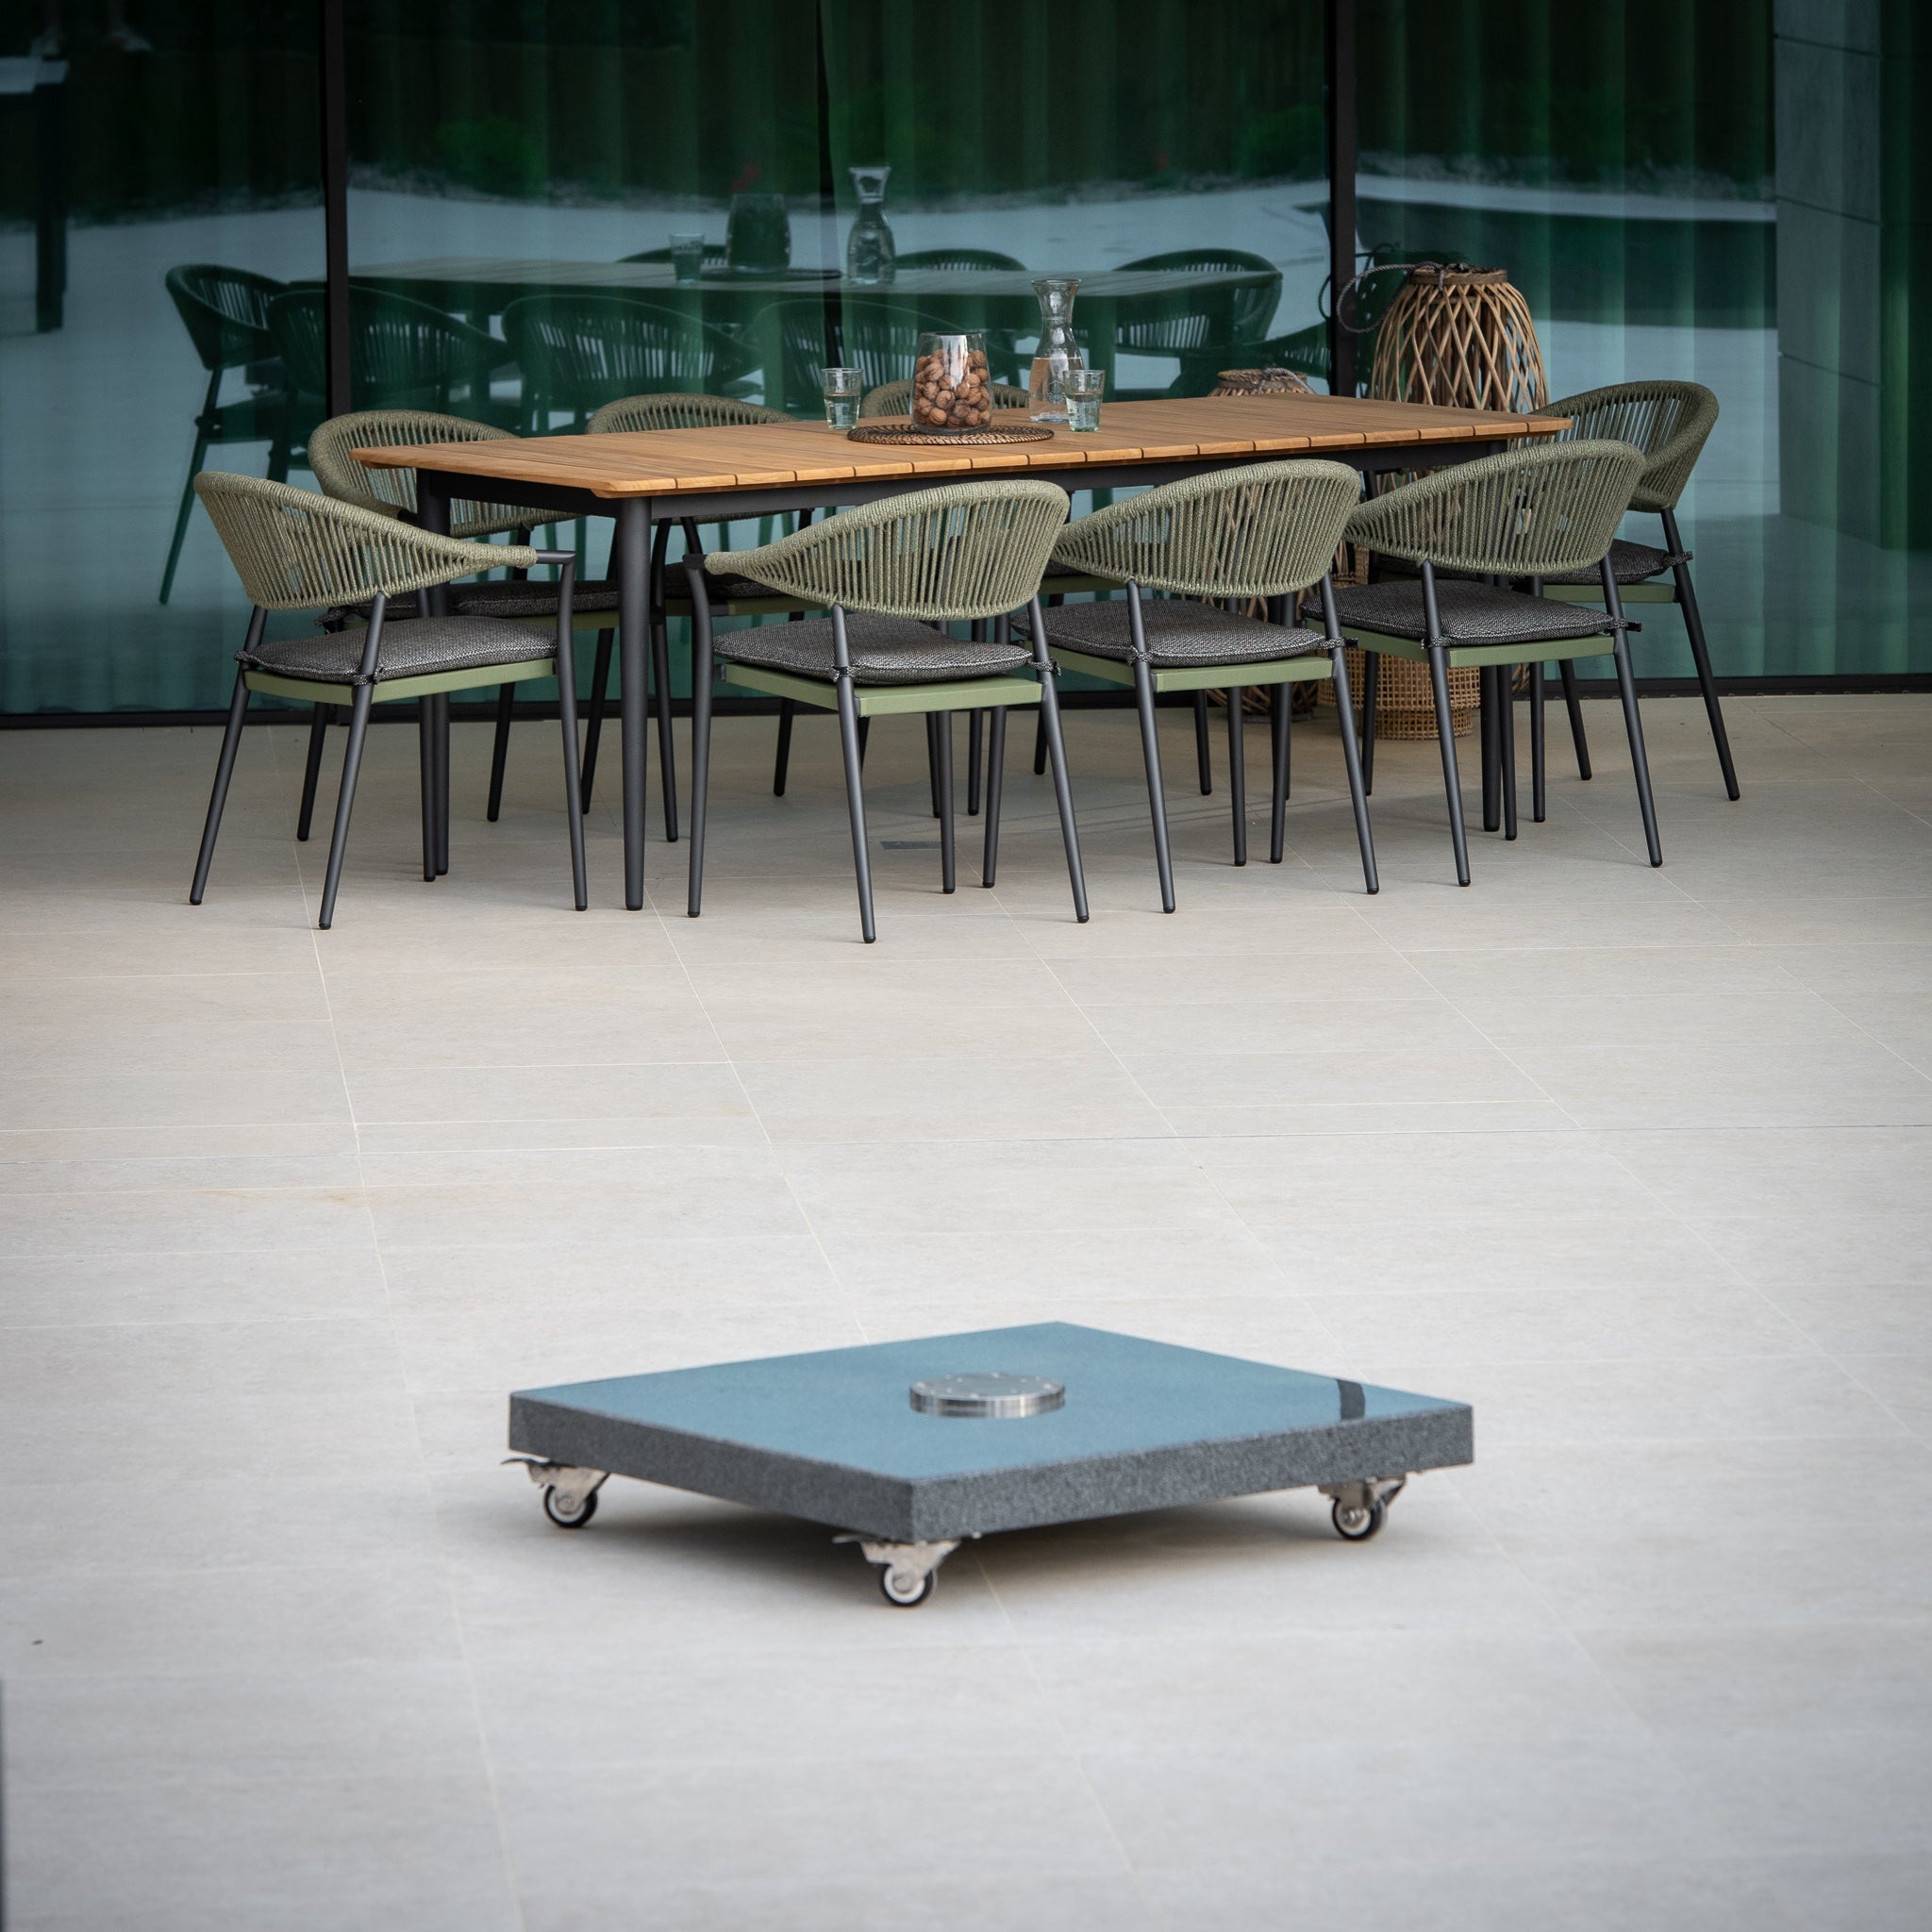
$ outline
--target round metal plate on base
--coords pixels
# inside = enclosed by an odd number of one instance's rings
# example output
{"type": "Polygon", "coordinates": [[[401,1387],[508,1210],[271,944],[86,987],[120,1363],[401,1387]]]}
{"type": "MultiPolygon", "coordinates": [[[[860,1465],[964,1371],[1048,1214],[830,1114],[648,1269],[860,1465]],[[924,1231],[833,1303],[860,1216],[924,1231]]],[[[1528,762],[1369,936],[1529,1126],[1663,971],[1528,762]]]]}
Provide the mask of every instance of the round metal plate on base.
{"type": "Polygon", "coordinates": [[[1053,440],[1052,429],[1028,424],[972,430],[916,429],[906,424],[863,424],[846,432],[847,439],[863,443],[898,445],[1007,444],[1053,440]]]}
{"type": "Polygon", "coordinates": [[[964,1373],[924,1379],[910,1385],[910,1406],[915,1411],[941,1416],[1008,1419],[1034,1416],[1061,1408],[1065,1402],[1064,1385],[1045,1377],[997,1373],[964,1373]]]}

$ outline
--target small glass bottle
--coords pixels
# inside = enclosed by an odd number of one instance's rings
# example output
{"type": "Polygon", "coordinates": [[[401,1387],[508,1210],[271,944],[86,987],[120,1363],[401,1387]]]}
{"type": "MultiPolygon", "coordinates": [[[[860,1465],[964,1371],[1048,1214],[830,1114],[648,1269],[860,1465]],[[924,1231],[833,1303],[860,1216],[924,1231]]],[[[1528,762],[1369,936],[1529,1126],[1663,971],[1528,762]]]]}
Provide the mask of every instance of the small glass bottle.
{"type": "Polygon", "coordinates": [[[1080,284],[1075,277],[1041,277],[1031,283],[1041,306],[1040,336],[1030,368],[1028,405],[1031,422],[1064,425],[1068,420],[1068,408],[1059,379],[1068,369],[1084,367],[1084,358],[1071,325],[1074,300],[1080,284]]]}
{"type": "Polygon", "coordinates": [[[884,213],[884,196],[891,168],[884,164],[871,167],[852,166],[850,170],[860,207],[848,235],[845,260],[846,278],[858,286],[891,285],[894,278],[896,253],[894,239],[884,213]]]}

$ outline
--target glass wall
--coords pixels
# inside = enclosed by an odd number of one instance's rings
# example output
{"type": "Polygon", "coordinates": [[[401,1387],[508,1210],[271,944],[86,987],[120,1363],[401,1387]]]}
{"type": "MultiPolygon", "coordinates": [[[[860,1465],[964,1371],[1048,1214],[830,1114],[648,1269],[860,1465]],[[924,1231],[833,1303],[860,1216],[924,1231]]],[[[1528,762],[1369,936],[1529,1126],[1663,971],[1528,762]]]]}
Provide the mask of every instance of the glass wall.
{"type": "MultiPolygon", "coordinates": [[[[1506,268],[1533,308],[1553,398],[1627,379],[1689,378],[1715,391],[1723,412],[1681,506],[1713,656],[1720,675],[1932,672],[1932,635],[1912,618],[1927,591],[1932,523],[1922,508],[1932,472],[1904,427],[1928,379],[1908,297],[1925,257],[1924,207],[1912,200],[1927,145],[1914,125],[1909,75],[1924,77],[1913,8],[1741,0],[1611,0],[1583,8],[1544,0],[1360,0],[1358,227],[1363,247],[1391,261],[1450,258],[1506,268]]],[[[1635,646],[1640,675],[1689,675],[1689,647],[1673,613],[1656,608],[1635,646]]],[[[1656,543],[1657,519],[1635,518],[1625,534],[1656,543]]]]}
{"type": "MultiPolygon", "coordinates": [[[[939,13],[867,0],[344,0],[354,403],[436,408],[521,432],[578,432],[613,394],[694,390],[811,412],[824,360],[858,362],[874,387],[908,375],[914,333],[935,324],[986,328],[1000,380],[1024,382],[1039,325],[1034,276],[1079,277],[1074,326],[1119,396],[1204,393],[1220,368],[1282,360],[1323,380],[1327,232],[1323,0],[961,1],[939,13]],[[704,237],[703,273],[684,283],[668,255],[680,231],[704,237]],[[876,278],[878,220],[891,231],[891,279],[876,278]],[[875,259],[847,262],[855,224],[875,259]]],[[[1911,301],[1924,261],[1918,8],[1799,1],[1358,0],[1359,250],[1384,262],[1456,257],[1507,269],[1534,310],[1553,395],[1635,376],[1690,376],[1717,391],[1724,413],[1684,504],[1718,670],[1728,675],[1932,671],[1908,615],[1924,583],[1932,478],[1913,433],[1932,389],[1911,301]]],[[[239,590],[200,511],[175,525],[195,461],[309,482],[303,440],[322,412],[317,0],[0,0],[0,710],[25,714],[218,708],[242,617],[239,590]]],[[[1690,669],[1674,612],[1653,610],[1638,648],[1651,675],[1690,669]]],[[[587,568],[601,567],[606,530],[590,525],[587,568]]]]}
{"type": "Polygon", "coordinates": [[[323,271],[324,249],[318,156],[318,22],[313,0],[134,0],[134,4],[17,4],[0,6],[0,712],[103,713],[207,708],[223,702],[247,605],[203,513],[183,494],[192,469],[286,470],[311,400],[296,394],[268,320],[274,299],[323,271]]]}

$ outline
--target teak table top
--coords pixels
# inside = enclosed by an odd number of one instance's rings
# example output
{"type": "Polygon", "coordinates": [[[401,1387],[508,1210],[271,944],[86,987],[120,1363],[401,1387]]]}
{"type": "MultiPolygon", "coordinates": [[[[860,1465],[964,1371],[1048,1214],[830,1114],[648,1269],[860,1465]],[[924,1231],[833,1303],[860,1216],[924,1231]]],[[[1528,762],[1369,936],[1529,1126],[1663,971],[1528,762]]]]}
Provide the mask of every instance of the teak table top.
{"type": "Polygon", "coordinates": [[[1569,426],[1563,418],[1534,418],[1507,412],[1312,395],[1158,400],[1106,405],[1099,431],[1078,434],[1056,427],[1051,440],[1010,444],[884,445],[857,443],[815,422],[594,435],[580,434],[362,449],[354,454],[367,466],[409,468],[582,491],[609,499],[768,489],[851,479],[940,479],[1063,470],[1082,464],[1174,463],[1199,458],[1315,456],[1357,450],[1544,436],[1569,426]]]}

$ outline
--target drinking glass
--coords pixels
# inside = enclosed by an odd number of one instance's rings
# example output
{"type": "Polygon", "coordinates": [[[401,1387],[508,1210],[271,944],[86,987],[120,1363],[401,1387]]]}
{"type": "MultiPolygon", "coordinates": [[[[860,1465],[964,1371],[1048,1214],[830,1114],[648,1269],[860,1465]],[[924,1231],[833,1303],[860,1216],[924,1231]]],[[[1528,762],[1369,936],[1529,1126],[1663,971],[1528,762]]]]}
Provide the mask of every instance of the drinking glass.
{"type": "Polygon", "coordinates": [[[1105,370],[1082,367],[1067,369],[1059,379],[1066,403],[1069,429],[1078,432],[1094,431],[1100,427],[1101,402],[1106,377],[1105,370]]]}
{"type": "Polygon", "coordinates": [[[705,238],[701,232],[675,231],[670,236],[669,249],[675,283],[693,284],[701,278],[705,253],[705,238]]]}
{"type": "Polygon", "coordinates": [[[824,369],[822,385],[828,426],[834,430],[846,431],[857,426],[859,417],[860,401],[864,388],[864,371],[852,367],[828,367],[824,369]]]}

